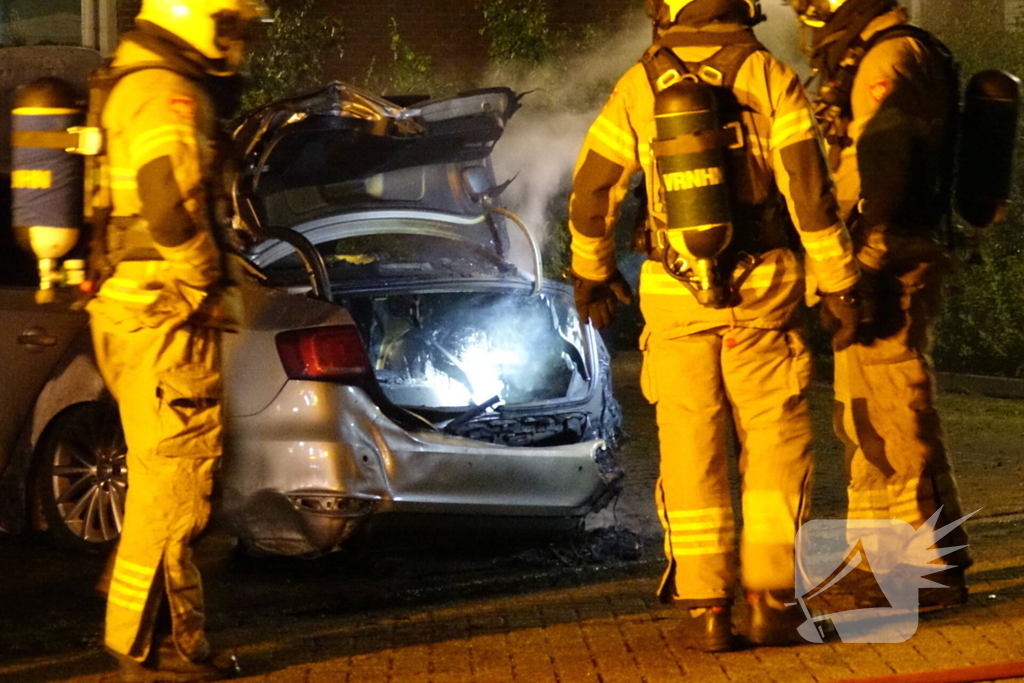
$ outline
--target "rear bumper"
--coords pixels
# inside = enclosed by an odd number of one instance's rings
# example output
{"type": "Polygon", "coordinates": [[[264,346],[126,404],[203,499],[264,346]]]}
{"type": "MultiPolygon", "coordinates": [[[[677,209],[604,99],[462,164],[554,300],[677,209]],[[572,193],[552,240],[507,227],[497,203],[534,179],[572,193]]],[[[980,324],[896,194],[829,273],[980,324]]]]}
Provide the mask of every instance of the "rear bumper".
{"type": "Polygon", "coordinates": [[[541,518],[580,517],[606,502],[612,493],[615,476],[602,474],[596,458],[606,446],[601,439],[563,446],[533,448],[500,446],[433,432],[408,432],[388,419],[361,389],[320,382],[288,381],[271,405],[256,415],[229,419],[228,445],[222,476],[222,517],[234,532],[251,546],[276,554],[299,555],[331,550],[347,538],[370,516],[384,512],[541,518]]]}

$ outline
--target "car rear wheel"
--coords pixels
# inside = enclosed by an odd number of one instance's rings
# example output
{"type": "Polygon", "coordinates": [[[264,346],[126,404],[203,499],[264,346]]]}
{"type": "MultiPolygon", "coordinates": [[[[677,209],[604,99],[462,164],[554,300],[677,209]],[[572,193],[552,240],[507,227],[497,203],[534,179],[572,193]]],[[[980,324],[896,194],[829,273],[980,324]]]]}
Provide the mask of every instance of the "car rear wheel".
{"type": "Polygon", "coordinates": [[[127,489],[127,449],[116,404],[106,402],[91,402],[71,406],[57,415],[48,426],[37,448],[33,481],[37,505],[44,530],[57,544],[72,550],[90,552],[106,552],[114,546],[121,533],[127,489]]]}

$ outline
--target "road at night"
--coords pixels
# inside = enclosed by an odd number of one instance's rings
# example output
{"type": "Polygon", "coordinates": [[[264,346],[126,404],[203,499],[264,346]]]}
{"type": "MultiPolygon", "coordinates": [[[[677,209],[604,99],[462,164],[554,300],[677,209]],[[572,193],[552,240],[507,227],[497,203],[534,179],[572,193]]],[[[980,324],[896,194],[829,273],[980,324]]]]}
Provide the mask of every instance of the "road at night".
{"type": "MultiPolygon", "coordinates": [[[[357,558],[337,554],[316,560],[251,559],[234,549],[232,539],[216,531],[205,537],[199,550],[207,585],[210,635],[215,646],[235,648],[246,674],[266,682],[373,681],[610,682],[703,681],[824,681],[1024,660],[1024,464],[1020,455],[1020,434],[1024,433],[1024,402],[949,394],[940,401],[967,511],[983,509],[968,526],[977,563],[968,574],[972,599],[962,611],[925,615],[917,634],[906,643],[879,645],[837,643],[712,655],[679,650],[671,637],[679,613],[653,598],[661,568],[660,536],[651,494],[658,467],[652,411],[636,388],[639,354],[622,352],[615,362],[617,394],[624,407],[629,438],[620,461],[629,477],[619,503],[589,520],[589,533],[582,538],[530,542],[498,537],[456,550],[439,539],[418,550],[388,550],[357,558]]],[[[99,650],[104,600],[94,589],[105,558],[70,556],[33,540],[0,535],[0,680],[11,683],[67,680],[95,683],[114,681],[113,664],[99,650]]],[[[816,516],[841,517],[845,503],[841,452],[829,431],[830,397],[826,386],[812,390],[817,434],[816,516]]]]}

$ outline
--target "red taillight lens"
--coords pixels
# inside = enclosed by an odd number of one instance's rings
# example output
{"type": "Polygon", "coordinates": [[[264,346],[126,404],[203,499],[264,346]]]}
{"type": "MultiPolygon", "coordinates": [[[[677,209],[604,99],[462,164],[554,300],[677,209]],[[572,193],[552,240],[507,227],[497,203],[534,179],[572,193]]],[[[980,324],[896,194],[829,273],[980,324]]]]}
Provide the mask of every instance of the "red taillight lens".
{"type": "Polygon", "coordinates": [[[286,373],[290,379],[353,382],[371,377],[372,371],[364,346],[356,328],[352,326],[331,326],[287,331],[277,334],[276,341],[278,351],[286,373]]]}

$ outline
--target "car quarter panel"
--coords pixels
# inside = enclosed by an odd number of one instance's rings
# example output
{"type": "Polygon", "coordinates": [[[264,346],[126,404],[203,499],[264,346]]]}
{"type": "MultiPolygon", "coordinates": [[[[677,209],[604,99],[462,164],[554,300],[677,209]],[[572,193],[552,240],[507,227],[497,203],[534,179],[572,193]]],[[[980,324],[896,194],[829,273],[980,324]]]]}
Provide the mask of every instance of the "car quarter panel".
{"type": "Polygon", "coordinates": [[[386,418],[362,389],[321,382],[289,381],[270,406],[256,415],[233,419],[229,425],[229,450],[223,473],[223,511],[231,527],[245,529],[259,545],[260,534],[278,535],[291,524],[289,535],[302,534],[294,517],[299,511],[281,509],[283,498],[303,493],[342,493],[349,497],[375,502],[363,512],[380,511],[531,517],[563,517],[584,515],[609,487],[594,458],[605,442],[600,441],[546,448],[503,447],[428,431],[411,433],[386,418]],[[266,513],[270,501],[279,507],[272,516],[266,513]]]}
{"type": "Polygon", "coordinates": [[[225,353],[226,415],[232,419],[255,414],[265,409],[274,399],[288,379],[277,352],[276,337],[278,333],[289,330],[330,325],[351,325],[352,320],[348,312],[338,306],[305,296],[275,290],[262,286],[250,276],[239,278],[242,295],[242,313],[241,328],[238,334],[225,334],[225,353]]]}

